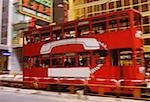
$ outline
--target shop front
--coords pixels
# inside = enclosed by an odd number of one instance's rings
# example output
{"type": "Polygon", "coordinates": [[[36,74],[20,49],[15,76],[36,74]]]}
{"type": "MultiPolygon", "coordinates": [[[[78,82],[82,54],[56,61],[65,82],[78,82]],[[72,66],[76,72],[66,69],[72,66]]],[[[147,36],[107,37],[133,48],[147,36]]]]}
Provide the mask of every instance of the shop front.
{"type": "Polygon", "coordinates": [[[0,74],[7,73],[8,73],[8,56],[10,56],[10,53],[6,50],[0,50],[0,74]]]}

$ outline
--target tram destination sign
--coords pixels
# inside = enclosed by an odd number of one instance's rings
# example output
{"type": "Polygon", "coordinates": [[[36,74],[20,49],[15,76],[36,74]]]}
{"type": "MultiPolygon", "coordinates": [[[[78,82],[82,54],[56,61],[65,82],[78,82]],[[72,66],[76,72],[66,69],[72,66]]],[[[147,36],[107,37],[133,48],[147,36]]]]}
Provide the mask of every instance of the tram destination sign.
{"type": "Polygon", "coordinates": [[[33,17],[37,19],[38,19],[51,23],[53,19],[53,0],[20,0],[20,4],[19,9],[20,13],[24,14],[28,16],[33,17]]]}

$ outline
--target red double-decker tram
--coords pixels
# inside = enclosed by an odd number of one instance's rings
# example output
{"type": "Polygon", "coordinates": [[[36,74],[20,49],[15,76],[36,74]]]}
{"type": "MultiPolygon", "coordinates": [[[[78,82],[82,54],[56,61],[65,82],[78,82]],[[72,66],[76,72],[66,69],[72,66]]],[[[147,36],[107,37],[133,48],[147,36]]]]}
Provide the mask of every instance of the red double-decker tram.
{"type": "MultiPolygon", "coordinates": [[[[144,76],[143,71],[144,71],[143,62],[143,47],[141,35],[142,35],[141,24],[141,16],[139,12],[134,10],[124,10],[126,11],[121,11],[83,19],[67,22],[60,24],[34,29],[24,32],[23,58],[24,59],[23,70],[23,77],[24,81],[32,81],[36,79],[40,82],[51,83],[57,83],[58,77],[62,84],[63,83],[73,84],[74,83],[79,84],[83,84],[86,79],[88,84],[116,84],[112,81],[115,80],[122,85],[135,85],[142,84],[142,81],[138,80],[144,80],[144,76]]],[[[94,87],[89,87],[93,92],[98,90],[94,87]]],[[[39,87],[46,87],[49,85],[46,84],[39,87]]]]}

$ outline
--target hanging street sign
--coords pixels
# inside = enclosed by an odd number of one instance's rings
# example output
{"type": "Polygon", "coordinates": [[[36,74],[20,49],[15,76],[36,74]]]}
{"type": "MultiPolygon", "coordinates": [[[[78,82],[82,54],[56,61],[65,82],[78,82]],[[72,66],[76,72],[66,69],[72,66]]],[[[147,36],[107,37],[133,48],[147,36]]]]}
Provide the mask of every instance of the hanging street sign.
{"type": "Polygon", "coordinates": [[[37,19],[39,19],[50,23],[53,22],[53,0],[20,0],[20,4],[19,9],[20,13],[24,14],[28,16],[33,17],[37,19]]]}

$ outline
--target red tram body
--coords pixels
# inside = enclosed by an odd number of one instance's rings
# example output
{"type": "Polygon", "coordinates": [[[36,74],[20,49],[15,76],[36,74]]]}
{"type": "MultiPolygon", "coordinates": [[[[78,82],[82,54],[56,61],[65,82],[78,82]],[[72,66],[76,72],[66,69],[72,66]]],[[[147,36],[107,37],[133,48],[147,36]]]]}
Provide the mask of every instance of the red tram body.
{"type": "MultiPolygon", "coordinates": [[[[120,85],[133,85],[142,84],[142,82],[137,80],[144,80],[144,74],[141,72],[144,70],[143,63],[143,47],[141,35],[142,34],[141,25],[141,16],[138,11],[132,10],[127,10],[123,11],[120,11],[88,18],[67,22],[60,24],[38,28],[27,31],[24,32],[23,58],[23,81],[33,81],[37,78],[39,82],[56,83],[58,77],[62,83],[79,84],[83,84],[85,79],[90,84],[102,84],[109,85],[115,84],[112,80],[120,81],[120,85]]],[[[93,87],[89,87],[93,91],[97,91],[97,88],[93,87]]],[[[42,87],[47,87],[47,84],[39,86],[42,87]]]]}

